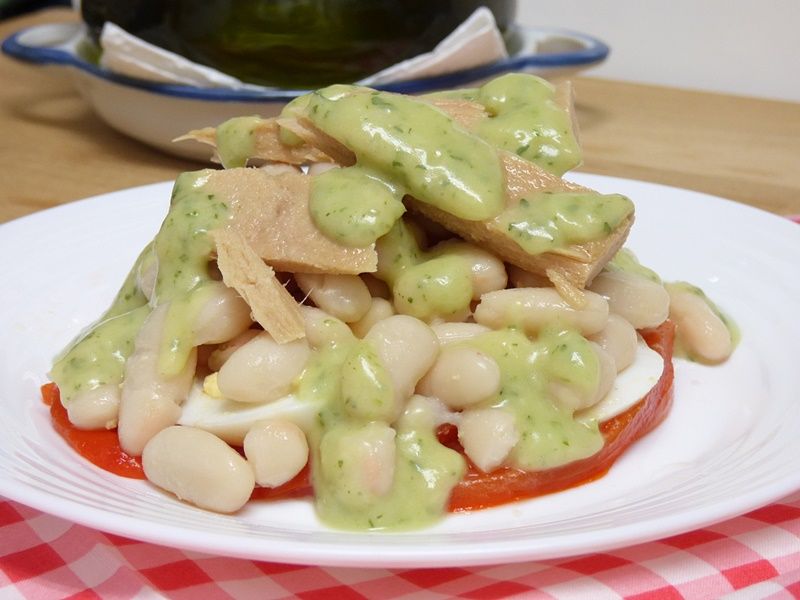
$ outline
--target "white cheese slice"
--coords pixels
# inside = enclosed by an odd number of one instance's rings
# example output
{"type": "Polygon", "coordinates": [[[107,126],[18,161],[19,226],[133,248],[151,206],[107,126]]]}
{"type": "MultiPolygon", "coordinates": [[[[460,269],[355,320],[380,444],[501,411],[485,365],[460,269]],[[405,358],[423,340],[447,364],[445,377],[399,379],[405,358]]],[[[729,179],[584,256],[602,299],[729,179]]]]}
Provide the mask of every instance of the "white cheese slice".
{"type": "Polygon", "coordinates": [[[646,343],[640,337],[634,362],[624,370],[618,374],[611,389],[605,397],[596,404],[576,414],[577,419],[584,422],[592,421],[603,422],[624,412],[629,408],[639,402],[656,384],[662,374],[664,363],[660,354],[648,347],[646,343]]]}

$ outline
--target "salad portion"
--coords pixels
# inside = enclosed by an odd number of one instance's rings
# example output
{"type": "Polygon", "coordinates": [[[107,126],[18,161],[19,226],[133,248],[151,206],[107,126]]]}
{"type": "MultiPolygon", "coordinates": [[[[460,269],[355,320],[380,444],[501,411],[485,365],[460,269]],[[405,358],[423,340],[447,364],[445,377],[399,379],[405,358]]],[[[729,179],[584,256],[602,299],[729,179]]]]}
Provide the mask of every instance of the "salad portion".
{"type": "Polygon", "coordinates": [[[664,420],[672,400],[673,337],[686,357],[709,363],[723,362],[733,351],[737,334],[732,323],[699,289],[683,282],[665,283],[623,246],[634,219],[634,204],[622,194],[601,194],[561,178],[581,160],[569,89],[529,75],[511,74],[472,89],[414,97],[337,84],[296,99],[276,118],[242,117],[185,136],[208,143],[223,168],[184,173],[175,182],[168,214],[152,242],[142,250],[110,308],[56,357],[45,392],[57,428],[75,449],[99,466],[126,476],[141,476],[183,500],[209,510],[234,513],[252,499],[309,495],[323,523],[355,530],[400,530],[426,526],[451,510],[472,510],[564,489],[600,477],[633,442],[664,420]]]}

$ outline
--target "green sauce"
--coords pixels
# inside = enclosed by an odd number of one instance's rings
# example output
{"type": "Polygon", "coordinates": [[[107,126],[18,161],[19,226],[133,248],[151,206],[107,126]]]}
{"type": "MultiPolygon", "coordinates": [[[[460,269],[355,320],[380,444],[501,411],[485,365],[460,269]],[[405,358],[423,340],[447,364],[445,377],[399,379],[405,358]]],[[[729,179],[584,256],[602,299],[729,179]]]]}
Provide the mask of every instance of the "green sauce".
{"type": "Polygon", "coordinates": [[[91,390],[106,384],[122,383],[125,362],[133,350],[133,342],[136,334],[151,310],[146,298],[138,286],[138,275],[140,270],[152,257],[152,244],[148,244],[140,254],[127,276],[111,305],[101,317],[77,337],[55,360],[49,375],[52,381],[58,385],[63,403],[67,404],[78,392],[91,390]]]}
{"type": "Polygon", "coordinates": [[[439,520],[444,514],[451,491],[463,476],[467,465],[461,455],[439,443],[435,434],[435,425],[422,410],[405,414],[396,427],[394,472],[390,490],[381,496],[372,493],[364,476],[364,462],[353,460],[358,454],[360,443],[386,430],[379,423],[353,424],[339,424],[327,430],[320,443],[320,459],[314,473],[317,512],[322,520],[335,527],[356,530],[402,530],[418,528],[439,520]]]}
{"type": "Polygon", "coordinates": [[[418,244],[413,232],[403,219],[399,219],[388,233],[378,240],[376,246],[378,257],[378,263],[375,275],[391,287],[404,270],[424,260],[424,254],[418,244]]]}
{"type": "Polygon", "coordinates": [[[392,382],[389,374],[380,361],[373,347],[367,342],[362,341],[355,344],[349,352],[342,366],[340,400],[347,415],[355,419],[389,421],[395,416],[395,406],[392,382]]]}
{"type": "Polygon", "coordinates": [[[318,229],[329,238],[347,246],[363,247],[368,246],[387,233],[406,210],[402,202],[402,194],[396,187],[361,167],[332,169],[313,178],[309,209],[313,220],[318,229]]]}
{"type": "MultiPolygon", "coordinates": [[[[323,132],[347,146],[356,156],[356,166],[314,176],[309,207],[316,226],[330,239],[352,247],[366,247],[388,232],[394,222],[405,212],[400,199],[407,193],[448,213],[467,220],[491,220],[505,209],[504,173],[496,149],[512,152],[559,176],[582,161],[568,112],[555,102],[555,86],[540,78],[523,74],[510,74],[494,79],[479,88],[438,93],[428,96],[468,100],[482,104],[490,116],[478,120],[471,133],[461,128],[452,118],[427,102],[402,95],[381,92],[357,86],[335,85],[297,98],[285,107],[282,116],[307,119],[323,132]]],[[[558,207],[558,199],[529,198],[502,218],[503,230],[530,253],[539,253],[566,245],[602,238],[633,209],[624,197],[593,194],[559,194],[560,199],[582,200],[581,216],[558,207]]],[[[254,130],[262,119],[254,116],[230,119],[217,128],[217,148],[225,167],[244,166],[254,153],[254,130]]],[[[281,127],[281,141],[294,146],[301,140],[295,135],[281,127]]]]}
{"type": "Polygon", "coordinates": [[[143,250],[127,277],[111,306],[101,318],[69,346],[55,361],[50,375],[61,391],[64,402],[68,403],[76,393],[93,389],[104,384],[120,384],[123,378],[125,362],[133,350],[135,337],[153,306],[170,301],[170,311],[159,360],[160,369],[168,376],[181,371],[193,345],[192,319],[203,303],[204,284],[212,280],[207,269],[213,246],[207,231],[221,224],[228,217],[227,206],[202,188],[212,170],[179,175],[174,187],[169,213],[154,241],[143,250]],[[138,273],[154,260],[158,261],[158,274],[153,295],[149,303],[137,283],[138,273]]]}
{"type": "Polygon", "coordinates": [[[449,116],[429,104],[409,97],[352,86],[335,85],[311,94],[303,115],[321,130],[339,141],[355,153],[359,165],[381,174],[391,185],[447,212],[468,220],[486,220],[502,212],[505,203],[503,173],[496,151],[491,145],[460,128],[449,116]]]}
{"type": "Polygon", "coordinates": [[[463,476],[466,462],[459,454],[441,445],[436,437],[435,425],[426,411],[407,411],[396,424],[394,474],[391,486],[386,494],[378,495],[370,491],[370,481],[364,479],[364,465],[357,459],[365,443],[386,433],[388,419],[394,416],[393,390],[388,374],[369,343],[335,333],[341,328],[330,326],[331,338],[316,349],[300,379],[297,392],[298,397],[316,400],[323,406],[312,429],[308,434],[316,508],[321,519],[331,526],[351,530],[378,529],[399,530],[417,528],[438,520],[444,513],[451,490],[463,476]]]}
{"type": "Polygon", "coordinates": [[[139,287],[138,281],[139,275],[142,270],[146,269],[153,259],[153,248],[151,243],[146,246],[137,259],[126,278],[108,310],[101,316],[100,321],[105,320],[123,314],[147,304],[147,298],[139,287]]]}
{"type": "Polygon", "coordinates": [[[427,97],[470,101],[482,104],[491,117],[480,121],[474,133],[494,146],[516,154],[534,163],[549,172],[560,176],[582,163],[582,154],[568,112],[555,102],[555,87],[545,80],[534,76],[517,73],[512,73],[497,78],[476,89],[466,89],[432,94],[427,97]]]}
{"type": "Polygon", "coordinates": [[[229,218],[227,204],[205,189],[209,176],[215,172],[209,169],[181,174],[177,179],[173,191],[170,210],[153,242],[158,262],[158,273],[152,302],[155,306],[170,301],[166,329],[159,356],[159,371],[166,376],[175,375],[181,371],[194,345],[192,324],[203,303],[204,285],[211,281],[209,266],[213,249],[213,242],[208,233],[212,229],[219,227],[229,218]]]}
{"type": "Polygon", "coordinates": [[[257,116],[237,117],[227,120],[216,128],[216,145],[217,153],[222,163],[225,168],[242,167],[246,166],[248,159],[255,155],[255,128],[264,120],[257,116]]]}
{"type": "Polygon", "coordinates": [[[633,203],[626,197],[618,194],[604,195],[591,192],[582,193],[574,192],[550,193],[545,191],[530,198],[522,198],[518,206],[503,213],[497,221],[497,227],[504,231],[522,248],[529,254],[539,254],[570,245],[606,238],[621,222],[634,211],[633,203]]]}
{"type": "Polygon", "coordinates": [[[386,233],[403,212],[399,201],[405,193],[465,220],[490,220],[503,213],[497,227],[532,255],[574,244],[603,238],[634,210],[631,202],[623,196],[588,193],[536,194],[505,213],[504,175],[496,149],[512,152],[559,176],[580,163],[581,155],[568,112],[556,103],[554,86],[541,78],[522,74],[508,74],[493,80],[479,88],[439,93],[427,97],[469,100],[483,105],[489,116],[478,120],[471,133],[464,130],[442,111],[422,100],[353,86],[335,85],[296,99],[285,108],[282,115],[308,119],[323,132],[347,146],[356,156],[357,166],[316,176],[312,189],[311,210],[315,223],[330,239],[353,246],[367,246],[386,233]]]}
{"type": "Polygon", "coordinates": [[[483,334],[466,343],[493,358],[501,368],[501,388],[496,398],[484,402],[485,406],[499,408],[513,414],[520,439],[509,457],[511,464],[525,470],[538,470],[552,468],[593,455],[601,449],[604,442],[596,423],[585,424],[575,420],[571,411],[552,399],[549,389],[552,384],[571,386],[584,390],[596,388],[599,370],[596,356],[585,339],[574,331],[555,330],[543,332],[535,341],[530,341],[520,330],[508,329],[483,334]]]}
{"type": "Polygon", "coordinates": [[[464,317],[463,313],[469,309],[473,293],[471,266],[463,257],[437,252],[425,252],[421,250],[413,233],[405,222],[400,218],[388,234],[379,239],[376,247],[378,254],[378,269],[375,275],[389,285],[392,291],[395,309],[402,314],[407,314],[428,322],[438,318],[464,317]]]}
{"type": "Polygon", "coordinates": [[[145,305],[101,321],[92,326],[89,331],[56,360],[50,373],[51,379],[58,385],[63,403],[68,404],[78,392],[89,391],[106,384],[121,384],[124,374],[125,362],[133,351],[135,336],[150,312],[149,306],[145,305]]]}
{"type": "Polygon", "coordinates": [[[394,304],[398,313],[410,315],[425,321],[430,321],[438,317],[445,319],[456,316],[468,309],[473,293],[470,265],[461,257],[453,255],[434,257],[407,268],[397,279],[393,287],[394,304]]]}

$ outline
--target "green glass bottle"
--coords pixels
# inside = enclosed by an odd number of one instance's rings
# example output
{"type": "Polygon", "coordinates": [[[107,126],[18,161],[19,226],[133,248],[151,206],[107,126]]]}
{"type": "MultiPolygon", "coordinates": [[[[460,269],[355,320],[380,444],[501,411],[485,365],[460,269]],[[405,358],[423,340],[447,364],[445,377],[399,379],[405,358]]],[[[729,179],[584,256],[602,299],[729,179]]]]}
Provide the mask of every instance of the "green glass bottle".
{"type": "Polygon", "coordinates": [[[84,18],[92,25],[105,18],[152,42],[177,52],[199,63],[211,66],[251,83],[289,88],[314,88],[337,82],[352,82],[388,66],[431,49],[478,7],[484,4],[492,10],[502,31],[514,21],[517,0],[136,0],[120,4],[104,0],[83,0],[84,18]]]}

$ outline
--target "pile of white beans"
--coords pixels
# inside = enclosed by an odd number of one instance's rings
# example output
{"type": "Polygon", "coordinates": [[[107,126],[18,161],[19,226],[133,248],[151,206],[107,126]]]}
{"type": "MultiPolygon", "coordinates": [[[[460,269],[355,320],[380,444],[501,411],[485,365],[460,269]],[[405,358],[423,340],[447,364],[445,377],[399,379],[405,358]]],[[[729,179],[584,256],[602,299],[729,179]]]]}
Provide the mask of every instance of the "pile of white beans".
{"type": "MultiPolygon", "coordinates": [[[[693,355],[711,363],[723,360],[733,351],[730,332],[707,301],[683,288],[667,286],[629,271],[604,271],[591,283],[582,306],[572,306],[553,288],[529,287],[530,277],[475,246],[460,242],[451,249],[470,263],[474,296],[472,311],[459,322],[426,322],[399,312],[386,285],[371,276],[295,274],[294,281],[315,307],[303,307],[307,337],[281,345],[252,324],[249,307],[235,292],[218,282],[193,325],[195,349],[182,372],[166,379],[158,370],[158,350],[169,306],[157,306],[139,332],[120,390],[108,385],[77,395],[68,406],[70,421],[85,429],[117,426],[122,449],[133,455],[142,455],[145,474],[152,483],[199,507],[224,513],[236,511],[246,503],[256,486],[277,487],[297,476],[310,458],[306,433],[291,420],[268,419],[255,422],[240,441],[244,455],[211,432],[176,424],[194,378],[212,376],[205,380],[213,395],[244,404],[272,403],[292,392],[313,354],[327,344],[361,339],[370,344],[392,380],[394,404],[375,417],[373,427],[357,441],[358,450],[363,456],[363,482],[372,494],[388,493],[394,470],[394,424],[408,410],[430,410],[434,423],[455,423],[464,452],[478,468],[489,472],[503,463],[519,437],[511,413],[476,406],[497,394],[501,384],[501,369],[491,357],[460,343],[490,330],[516,326],[532,336],[553,321],[574,329],[590,341],[601,365],[598,386],[587,392],[553,385],[552,398],[574,411],[591,407],[606,395],[618,373],[633,363],[638,343],[637,329],[656,327],[670,316],[693,355]]],[[[141,287],[153,290],[143,273],[141,287]]]]}

